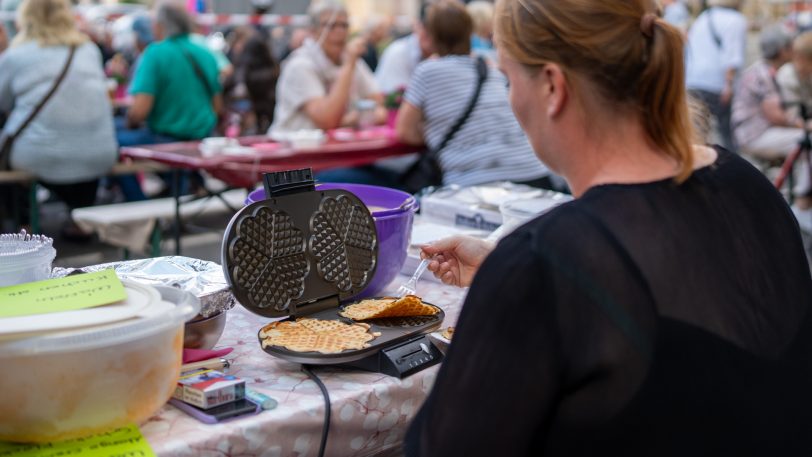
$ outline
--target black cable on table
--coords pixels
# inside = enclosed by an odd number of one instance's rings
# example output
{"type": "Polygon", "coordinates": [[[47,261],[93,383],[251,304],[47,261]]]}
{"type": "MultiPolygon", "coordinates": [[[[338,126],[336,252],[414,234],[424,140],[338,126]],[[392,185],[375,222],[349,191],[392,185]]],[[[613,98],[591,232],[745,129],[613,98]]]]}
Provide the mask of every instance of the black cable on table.
{"type": "Polygon", "coordinates": [[[315,382],[321,391],[325,401],[325,413],[319,450],[318,455],[320,457],[324,456],[329,430],[331,414],[331,404],[329,394],[327,388],[316,374],[311,369],[311,365],[302,365],[302,371],[315,382]]]}

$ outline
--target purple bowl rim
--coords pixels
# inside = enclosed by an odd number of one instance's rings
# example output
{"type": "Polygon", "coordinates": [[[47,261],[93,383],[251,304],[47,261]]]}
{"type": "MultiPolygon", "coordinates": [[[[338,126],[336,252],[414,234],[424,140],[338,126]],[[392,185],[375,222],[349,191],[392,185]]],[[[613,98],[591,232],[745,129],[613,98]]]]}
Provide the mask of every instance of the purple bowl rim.
{"type": "MultiPolygon", "coordinates": [[[[370,212],[375,219],[386,218],[390,216],[398,215],[409,212],[417,212],[419,208],[419,201],[412,195],[402,190],[380,186],[352,183],[343,183],[325,182],[316,184],[316,188],[322,185],[335,186],[339,186],[344,185],[379,189],[383,189],[408,196],[403,202],[410,202],[404,206],[404,204],[397,208],[386,209],[380,211],[370,212]]],[[[261,191],[264,196],[264,189],[260,187],[249,192],[245,199],[244,203],[246,206],[256,201],[251,201],[251,194],[261,191]]]]}

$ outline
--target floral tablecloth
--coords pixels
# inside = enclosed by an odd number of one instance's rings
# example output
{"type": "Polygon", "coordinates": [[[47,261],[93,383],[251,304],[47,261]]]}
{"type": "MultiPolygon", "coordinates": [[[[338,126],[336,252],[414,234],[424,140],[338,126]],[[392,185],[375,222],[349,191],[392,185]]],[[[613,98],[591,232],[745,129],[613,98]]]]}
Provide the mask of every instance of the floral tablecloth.
{"type": "MultiPolygon", "coordinates": [[[[227,357],[234,360],[228,372],[245,379],[249,387],[276,399],[280,403],[276,409],[214,425],[203,424],[169,404],[140,428],[158,457],[193,456],[197,457],[220,456],[304,457],[317,455],[324,415],[324,401],[319,389],[300,369],[300,365],[274,358],[261,350],[256,337],[257,329],[271,320],[253,314],[238,305],[229,312],[227,325],[218,346],[234,347],[234,351],[227,357]]],[[[380,374],[336,368],[315,368],[315,372],[327,386],[331,399],[332,415],[326,452],[329,456],[366,456],[397,449],[401,446],[407,427],[432,386],[438,369],[436,365],[402,380],[380,374]]],[[[443,327],[455,324],[466,291],[423,280],[418,287],[418,293],[427,301],[443,308],[446,314],[443,327]]],[[[399,277],[390,287],[392,292],[407,278],[399,277]]]]}

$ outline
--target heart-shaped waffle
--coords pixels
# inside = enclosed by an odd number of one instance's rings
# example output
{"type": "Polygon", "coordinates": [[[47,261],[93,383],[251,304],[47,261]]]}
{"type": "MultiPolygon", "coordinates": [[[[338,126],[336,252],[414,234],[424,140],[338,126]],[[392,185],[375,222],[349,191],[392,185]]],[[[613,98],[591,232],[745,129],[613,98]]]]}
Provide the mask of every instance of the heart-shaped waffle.
{"type": "Polygon", "coordinates": [[[337,198],[329,197],[322,199],[320,207],[311,220],[311,228],[312,236],[310,244],[311,253],[317,260],[317,271],[325,280],[336,284],[341,291],[348,291],[363,284],[376,261],[374,253],[376,233],[373,221],[366,209],[343,196],[337,198]]]}
{"type": "Polygon", "coordinates": [[[280,311],[287,309],[292,300],[301,297],[304,292],[304,283],[309,267],[305,254],[304,234],[293,225],[292,219],[285,213],[261,206],[252,216],[246,216],[239,221],[237,236],[233,241],[229,250],[229,262],[232,266],[232,274],[237,286],[248,292],[248,305],[260,308],[273,308],[280,311]]]}
{"type": "Polygon", "coordinates": [[[262,340],[262,347],[275,346],[284,347],[292,351],[301,352],[318,352],[327,354],[340,352],[350,349],[362,349],[369,346],[368,342],[379,336],[381,333],[369,333],[370,325],[359,323],[349,324],[336,320],[328,320],[301,318],[294,321],[278,321],[267,325],[260,331],[259,336],[262,340]]]}
{"type": "Polygon", "coordinates": [[[434,306],[423,303],[420,298],[412,295],[408,295],[401,298],[391,298],[367,299],[357,303],[346,306],[339,314],[343,316],[357,321],[364,320],[397,317],[432,316],[439,313],[439,309],[434,306]]]}

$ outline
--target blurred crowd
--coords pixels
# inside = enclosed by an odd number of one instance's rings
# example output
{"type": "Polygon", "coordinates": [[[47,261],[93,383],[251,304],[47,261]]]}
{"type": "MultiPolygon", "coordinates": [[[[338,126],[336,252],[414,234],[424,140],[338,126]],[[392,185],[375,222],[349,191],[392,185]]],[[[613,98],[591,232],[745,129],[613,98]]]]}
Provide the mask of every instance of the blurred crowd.
{"type": "MultiPolygon", "coordinates": [[[[197,140],[212,136],[273,135],[308,129],[364,128],[388,124],[401,142],[418,145],[433,153],[442,172],[441,184],[475,185],[500,179],[566,191],[566,185],[538,162],[509,105],[508,92],[492,40],[494,5],[489,1],[425,3],[410,30],[396,30],[391,18],[373,15],[355,32],[345,5],[337,0],[314,1],[309,11],[310,27],[268,26],[259,21],[251,25],[202,27],[184,5],[168,1],[158,2],[152,10],[134,12],[101,29],[72,12],[68,0],[3,0],[3,10],[17,10],[17,21],[0,23],[0,115],[10,168],[34,173],[51,193],[72,208],[98,203],[97,195],[105,195],[108,201],[139,200],[169,192],[165,176],[149,186],[135,176],[105,177],[122,146],[197,140]],[[63,69],[68,73],[47,104],[35,113],[63,69]],[[480,61],[486,63],[484,73],[478,72],[480,61]]],[[[663,18],[685,32],[687,89],[697,103],[696,125],[710,125],[708,140],[745,154],[764,167],[791,154],[804,134],[805,108],[812,94],[812,37],[779,25],[764,27],[760,43],[763,57],[747,69],[745,51],[749,28],[739,0],[706,0],[703,6],[681,0],[660,0],[663,18]]],[[[329,170],[318,177],[323,181],[350,181],[410,189],[403,177],[414,172],[417,156],[385,160],[363,168],[329,170]]],[[[807,173],[798,174],[796,212],[812,208],[807,173]]],[[[184,176],[182,188],[193,193],[205,185],[206,177],[196,172],[184,176]]],[[[257,2],[257,14],[269,12],[257,2]]]]}
{"type": "MultiPolygon", "coordinates": [[[[758,38],[759,55],[749,63],[746,54],[749,27],[748,20],[741,11],[743,0],[707,0],[707,7],[693,20],[689,14],[678,13],[680,24],[687,24],[686,73],[686,85],[692,97],[712,120],[713,130],[708,141],[718,143],[730,150],[739,152],[764,171],[783,164],[799,147],[805,139],[809,121],[806,108],[812,105],[812,32],[784,23],[767,24],[760,30],[758,38]]],[[[812,205],[809,168],[806,164],[806,156],[802,154],[794,168],[793,209],[802,228],[812,234],[812,205]]]]}

